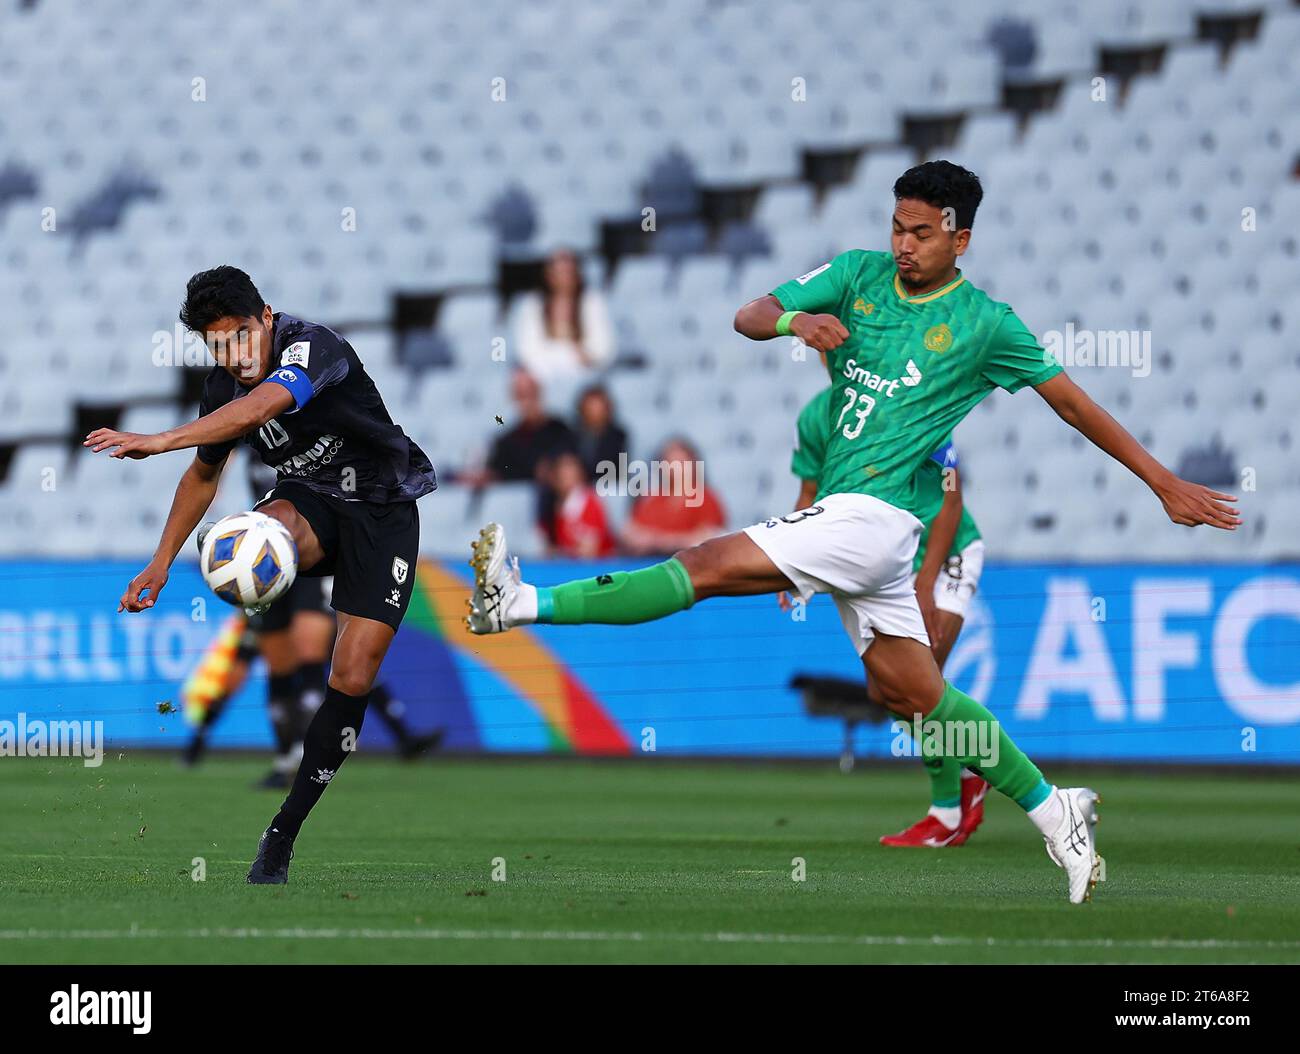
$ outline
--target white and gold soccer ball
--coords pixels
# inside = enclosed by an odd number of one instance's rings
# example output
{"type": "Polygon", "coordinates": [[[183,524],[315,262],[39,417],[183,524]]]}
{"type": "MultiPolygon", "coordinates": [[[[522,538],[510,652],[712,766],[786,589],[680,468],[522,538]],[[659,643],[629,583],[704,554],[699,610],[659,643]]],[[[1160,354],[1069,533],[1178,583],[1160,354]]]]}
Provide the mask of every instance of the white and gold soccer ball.
{"type": "Polygon", "coordinates": [[[225,517],[215,524],[204,539],[200,556],[201,571],[208,585],[218,597],[235,606],[256,611],[265,609],[288,590],[296,577],[298,560],[296,545],[288,529],[277,519],[255,511],[248,511],[225,517]]]}

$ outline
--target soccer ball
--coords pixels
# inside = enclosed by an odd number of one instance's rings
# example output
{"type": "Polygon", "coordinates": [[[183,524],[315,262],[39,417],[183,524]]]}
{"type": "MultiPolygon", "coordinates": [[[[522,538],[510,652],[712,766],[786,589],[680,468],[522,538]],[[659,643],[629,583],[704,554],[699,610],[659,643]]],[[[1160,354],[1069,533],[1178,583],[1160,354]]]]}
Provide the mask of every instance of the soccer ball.
{"type": "Polygon", "coordinates": [[[250,511],[224,517],[212,527],[203,542],[200,558],[201,570],[206,582],[218,597],[235,606],[256,611],[265,609],[288,590],[296,577],[298,558],[296,545],[288,529],[278,520],[261,513],[250,511]]]}

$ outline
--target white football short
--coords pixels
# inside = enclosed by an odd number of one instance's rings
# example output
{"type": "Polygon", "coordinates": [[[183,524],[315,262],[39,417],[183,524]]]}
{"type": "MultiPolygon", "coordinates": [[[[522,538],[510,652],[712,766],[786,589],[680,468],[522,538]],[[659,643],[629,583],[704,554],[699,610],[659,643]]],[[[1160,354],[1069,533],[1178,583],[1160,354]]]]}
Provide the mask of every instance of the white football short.
{"type": "Polygon", "coordinates": [[[978,588],[984,562],[985,548],[982,539],[975,539],[957,554],[951,554],[936,577],[934,596],[936,608],[965,618],[970,602],[978,588]]]}
{"type": "Polygon", "coordinates": [[[828,496],[808,508],[759,522],[743,530],[790,580],[804,602],[817,593],[831,593],[846,630],[860,655],[866,651],[876,632],[912,638],[930,645],[915,594],[911,567],[924,524],[913,515],[872,496],[848,493],[828,496]]]}

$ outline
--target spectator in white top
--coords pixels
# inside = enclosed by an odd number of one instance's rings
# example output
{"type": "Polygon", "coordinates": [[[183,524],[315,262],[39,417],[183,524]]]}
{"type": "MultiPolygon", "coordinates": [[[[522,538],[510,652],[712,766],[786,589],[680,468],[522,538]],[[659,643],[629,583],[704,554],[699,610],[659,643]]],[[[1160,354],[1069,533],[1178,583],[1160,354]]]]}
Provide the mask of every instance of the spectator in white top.
{"type": "Polygon", "coordinates": [[[598,291],[585,288],[579,258],[571,250],[558,250],[549,257],[544,267],[542,291],[523,295],[517,303],[514,320],[514,343],[520,364],[541,382],[578,377],[608,365],[614,355],[614,333],[604,298],[598,291]]]}

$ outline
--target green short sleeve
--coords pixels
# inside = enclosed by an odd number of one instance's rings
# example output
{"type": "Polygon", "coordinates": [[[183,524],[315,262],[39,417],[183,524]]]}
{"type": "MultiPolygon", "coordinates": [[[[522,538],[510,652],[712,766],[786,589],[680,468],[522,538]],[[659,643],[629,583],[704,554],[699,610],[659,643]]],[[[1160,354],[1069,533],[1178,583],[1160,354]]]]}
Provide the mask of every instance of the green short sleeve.
{"type": "Polygon", "coordinates": [[[852,250],[841,254],[830,261],[804,275],[781,284],[772,290],[772,294],[787,311],[797,310],[813,313],[832,313],[837,310],[856,270],[861,250],[852,250]]]}
{"type": "Polygon", "coordinates": [[[1050,355],[1016,315],[1008,309],[995,330],[984,352],[981,373],[989,382],[1009,392],[1015,392],[1027,385],[1037,385],[1062,372],[1060,364],[1050,355]]]}
{"type": "Polygon", "coordinates": [[[797,439],[791,462],[791,471],[798,479],[817,481],[820,477],[825,456],[829,427],[828,404],[833,389],[827,388],[814,397],[800,412],[797,425],[797,439]]]}

